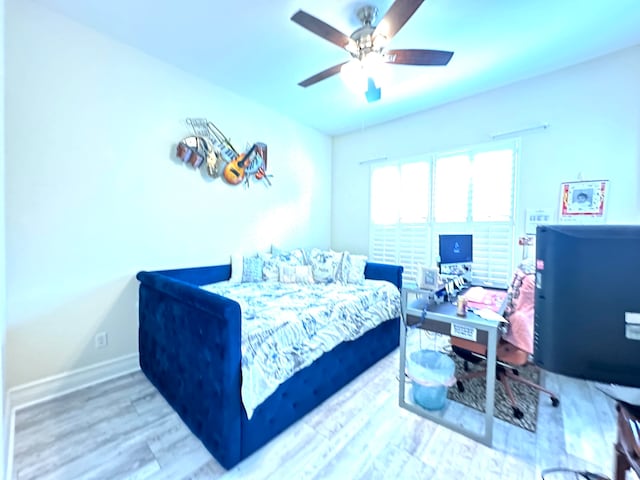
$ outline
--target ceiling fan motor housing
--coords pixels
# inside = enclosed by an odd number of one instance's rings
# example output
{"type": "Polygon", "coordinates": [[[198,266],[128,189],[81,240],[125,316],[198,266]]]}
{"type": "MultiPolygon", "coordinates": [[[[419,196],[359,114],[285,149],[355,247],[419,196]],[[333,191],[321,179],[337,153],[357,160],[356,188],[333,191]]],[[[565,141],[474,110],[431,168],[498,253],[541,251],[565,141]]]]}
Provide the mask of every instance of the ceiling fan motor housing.
{"type": "Polygon", "coordinates": [[[358,9],[357,16],[363,25],[352,33],[351,37],[355,42],[357,46],[357,51],[350,51],[352,56],[361,60],[367,55],[372,52],[381,53],[386,43],[386,38],[380,35],[373,36],[375,29],[373,25],[377,17],[378,10],[375,6],[367,5],[358,9]]]}

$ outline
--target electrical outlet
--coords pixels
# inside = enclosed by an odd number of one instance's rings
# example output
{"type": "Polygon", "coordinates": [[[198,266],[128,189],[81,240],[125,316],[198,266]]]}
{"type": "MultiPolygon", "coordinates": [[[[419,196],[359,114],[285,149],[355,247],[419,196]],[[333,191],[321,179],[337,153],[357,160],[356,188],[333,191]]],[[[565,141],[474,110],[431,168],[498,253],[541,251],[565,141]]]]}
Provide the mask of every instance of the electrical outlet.
{"type": "Polygon", "coordinates": [[[107,332],[99,332],[95,335],[94,340],[95,349],[96,348],[103,348],[107,347],[108,341],[108,339],[107,332]]]}

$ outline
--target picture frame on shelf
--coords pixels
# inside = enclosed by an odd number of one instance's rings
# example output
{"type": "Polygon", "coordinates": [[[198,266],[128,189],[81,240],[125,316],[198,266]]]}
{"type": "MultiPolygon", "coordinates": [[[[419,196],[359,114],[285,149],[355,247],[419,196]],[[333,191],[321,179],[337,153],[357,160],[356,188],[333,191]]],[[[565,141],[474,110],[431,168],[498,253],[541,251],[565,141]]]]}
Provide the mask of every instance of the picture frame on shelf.
{"type": "Polygon", "coordinates": [[[432,267],[427,267],[421,266],[418,270],[418,276],[417,283],[420,289],[429,290],[435,290],[439,288],[440,284],[440,277],[438,268],[432,267]]]}

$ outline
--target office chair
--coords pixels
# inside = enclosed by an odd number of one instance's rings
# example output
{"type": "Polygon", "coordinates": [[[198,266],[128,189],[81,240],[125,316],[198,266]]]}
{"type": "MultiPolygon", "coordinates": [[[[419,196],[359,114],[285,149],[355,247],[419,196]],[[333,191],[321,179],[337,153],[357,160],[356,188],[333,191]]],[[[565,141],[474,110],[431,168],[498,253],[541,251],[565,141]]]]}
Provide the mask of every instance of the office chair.
{"type": "MultiPolygon", "coordinates": [[[[502,385],[509,400],[515,418],[521,419],[524,415],[517,402],[509,382],[516,381],[548,394],[554,407],[559,406],[559,399],[554,393],[537,384],[519,376],[517,368],[528,364],[530,356],[533,352],[534,305],[535,283],[535,270],[531,264],[523,263],[516,269],[508,293],[507,304],[504,314],[505,319],[509,322],[505,333],[501,335],[496,352],[497,361],[496,370],[496,376],[502,385]]],[[[477,363],[486,359],[486,346],[452,336],[451,341],[453,351],[463,359],[465,371],[469,369],[469,363],[477,363]]],[[[460,392],[464,392],[464,381],[469,379],[486,375],[486,369],[471,372],[460,377],[457,381],[457,387],[460,392]]]]}

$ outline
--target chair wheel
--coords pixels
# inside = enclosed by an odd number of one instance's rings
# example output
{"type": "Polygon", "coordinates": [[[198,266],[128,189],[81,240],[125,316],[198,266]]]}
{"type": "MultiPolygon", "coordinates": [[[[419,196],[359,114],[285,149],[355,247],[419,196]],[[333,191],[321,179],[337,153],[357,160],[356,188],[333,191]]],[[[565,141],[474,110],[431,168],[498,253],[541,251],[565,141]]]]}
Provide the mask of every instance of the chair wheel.
{"type": "Polygon", "coordinates": [[[551,402],[553,407],[557,407],[558,406],[560,402],[558,398],[556,397],[551,397],[551,402]]]}
{"type": "Polygon", "coordinates": [[[513,407],[513,416],[517,419],[521,419],[524,417],[524,413],[518,408],[517,407],[513,407]]]}
{"type": "Polygon", "coordinates": [[[467,360],[464,360],[463,367],[464,371],[469,371],[469,364],[467,360]]]}
{"type": "Polygon", "coordinates": [[[463,384],[459,379],[456,384],[457,386],[458,391],[462,393],[465,391],[465,388],[463,384]]]}

